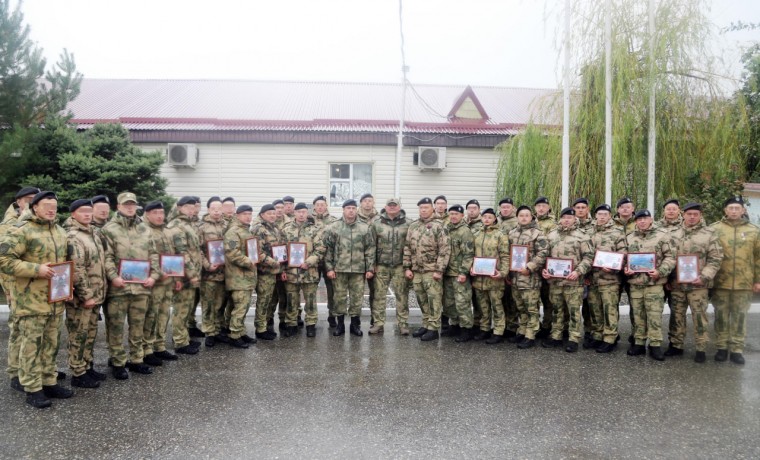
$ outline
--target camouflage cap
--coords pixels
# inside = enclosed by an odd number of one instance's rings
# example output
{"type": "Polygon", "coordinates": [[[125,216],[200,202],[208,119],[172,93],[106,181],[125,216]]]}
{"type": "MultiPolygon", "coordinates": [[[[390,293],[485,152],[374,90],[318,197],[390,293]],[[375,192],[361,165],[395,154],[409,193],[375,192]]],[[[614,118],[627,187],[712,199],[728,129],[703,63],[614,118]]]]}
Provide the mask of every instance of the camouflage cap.
{"type": "Polygon", "coordinates": [[[400,199],[396,198],[390,198],[386,201],[386,205],[392,205],[401,206],[401,202],[400,199]]]}
{"type": "Polygon", "coordinates": [[[117,199],[117,203],[120,204],[124,204],[131,201],[135,203],[137,203],[136,195],[134,193],[128,192],[123,192],[118,195],[117,199]]]}

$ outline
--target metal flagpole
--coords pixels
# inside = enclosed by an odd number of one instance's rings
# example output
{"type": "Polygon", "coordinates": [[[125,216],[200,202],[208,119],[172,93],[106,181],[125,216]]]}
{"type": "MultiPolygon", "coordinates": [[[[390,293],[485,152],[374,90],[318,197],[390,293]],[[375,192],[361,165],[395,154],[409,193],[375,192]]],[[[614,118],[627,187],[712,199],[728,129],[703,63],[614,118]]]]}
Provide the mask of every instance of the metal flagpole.
{"type": "Polygon", "coordinates": [[[569,139],[570,107],[570,9],[570,0],[565,0],[565,26],[564,49],[564,81],[563,110],[563,128],[562,151],[562,193],[561,202],[563,208],[568,206],[569,202],[569,162],[570,146],[569,139]]]}
{"type": "Polygon", "coordinates": [[[606,0],[605,11],[605,87],[606,94],[605,99],[605,203],[612,205],[612,73],[611,69],[612,49],[611,26],[611,0],[606,0]]]}
{"type": "Polygon", "coordinates": [[[649,117],[648,144],[647,192],[647,208],[654,214],[655,198],[655,175],[656,153],[655,93],[656,82],[655,75],[655,60],[654,56],[655,46],[655,0],[649,0],[648,10],[649,22],[650,56],[649,54],[650,80],[649,117]]]}

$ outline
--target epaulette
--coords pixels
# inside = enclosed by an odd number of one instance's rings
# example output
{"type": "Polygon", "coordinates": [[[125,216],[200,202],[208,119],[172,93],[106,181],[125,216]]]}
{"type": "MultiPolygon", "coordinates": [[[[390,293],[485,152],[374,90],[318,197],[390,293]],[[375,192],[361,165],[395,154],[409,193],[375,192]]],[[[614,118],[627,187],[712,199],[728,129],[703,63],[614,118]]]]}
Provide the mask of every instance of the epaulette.
{"type": "Polygon", "coordinates": [[[15,225],[14,223],[14,227],[19,228],[25,225],[30,221],[26,220],[20,220],[22,221],[18,221],[15,225]]]}

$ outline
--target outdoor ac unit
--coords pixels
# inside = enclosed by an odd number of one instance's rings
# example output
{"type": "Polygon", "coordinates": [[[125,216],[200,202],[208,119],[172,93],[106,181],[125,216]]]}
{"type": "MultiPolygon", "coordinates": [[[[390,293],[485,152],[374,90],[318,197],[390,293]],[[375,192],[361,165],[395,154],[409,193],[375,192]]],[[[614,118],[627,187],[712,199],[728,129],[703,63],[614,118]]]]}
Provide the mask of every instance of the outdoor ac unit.
{"type": "Polygon", "coordinates": [[[442,147],[418,147],[418,166],[421,171],[434,170],[439,171],[445,169],[446,165],[446,148],[442,147]]]}
{"type": "Polygon", "coordinates": [[[177,144],[169,143],[167,150],[167,157],[169,165],[176,167],[182,167],[195,168],[199,155],[198,150],[195,144],[177,144]]]}

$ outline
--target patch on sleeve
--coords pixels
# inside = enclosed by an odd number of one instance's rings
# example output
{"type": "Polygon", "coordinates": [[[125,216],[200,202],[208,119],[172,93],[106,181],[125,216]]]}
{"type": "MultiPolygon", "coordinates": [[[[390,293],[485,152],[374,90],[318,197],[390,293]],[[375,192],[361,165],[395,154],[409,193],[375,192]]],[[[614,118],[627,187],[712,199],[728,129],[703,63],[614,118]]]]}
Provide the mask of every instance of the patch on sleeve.
{"type": "Polygon", "coordinates": [[[6,243],[2,243],[1,245],[0,243],[0,254],[5,255],[3,254],[7,254],[11,247],[10,244],[6,243]]]}
{"type": "Polygon", "coordinates": [[[229,241],[228,244],[229,248],[234,250],[235,249],[236,249],[238,245],[237,241],[236,241],[232,240],[234,241],[229,241]]]}

